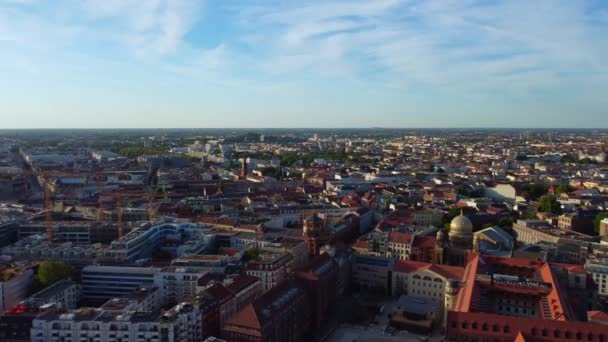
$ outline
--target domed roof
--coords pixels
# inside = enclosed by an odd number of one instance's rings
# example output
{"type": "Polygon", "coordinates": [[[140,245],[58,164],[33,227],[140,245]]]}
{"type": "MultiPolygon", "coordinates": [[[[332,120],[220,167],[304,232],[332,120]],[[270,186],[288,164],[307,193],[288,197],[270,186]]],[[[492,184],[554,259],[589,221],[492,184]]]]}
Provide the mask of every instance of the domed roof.
{"type": "Polygon", "coordinates": [[[472,236],[473,225],[469,219],[464,215],[462,211],[461,211],[460,215],[451,220],[449,234],[450,237],[455,236],[465,237],[472,236]]]}

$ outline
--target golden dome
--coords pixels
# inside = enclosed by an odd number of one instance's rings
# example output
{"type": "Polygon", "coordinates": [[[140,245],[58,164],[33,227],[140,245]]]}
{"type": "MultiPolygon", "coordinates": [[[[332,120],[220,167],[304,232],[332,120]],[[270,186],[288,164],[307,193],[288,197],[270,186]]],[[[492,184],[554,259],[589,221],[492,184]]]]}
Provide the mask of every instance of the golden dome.
{"type": "Polygon", "coordinates": [[[451,237],[472,237],[473,233],[473,226],[470,220],[464,215],[462,211],[461,211],[460,215],[451,220],[450,226],[449,235],[451,237]]]}

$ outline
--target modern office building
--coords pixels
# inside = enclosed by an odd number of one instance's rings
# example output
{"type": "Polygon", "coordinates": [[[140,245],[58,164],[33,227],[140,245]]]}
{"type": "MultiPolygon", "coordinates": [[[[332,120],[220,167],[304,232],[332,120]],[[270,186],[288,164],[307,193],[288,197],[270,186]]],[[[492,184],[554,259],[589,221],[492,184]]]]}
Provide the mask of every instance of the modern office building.
{"type": "Polygon", "coordinates": [[[123,298],[140,288],[156,287],[160,290],[161,305],[175,304],[185,298],[195,297],[198,279],[206,273],[206,270],[178,267],[167,267],[163,268],[151,267],[94,266],[88,266],[82,269],[81,277],[83,296],[86,301],[92,303],[104,302],[112,298],[123,298]]]}
{"type": "Polygon", "coordinates": [[[109,266],[98,266],[92,265],[82,269],[81,276],[82,294],[84,300],[88,303],[97,303],[99,304],[116,297],[125,297],[139,288],[144,287],[155,287],[155,277],[161,273],[161,268],[109,266]]]}
{"type": "Polygon", "coordinates": [[[105,256],[112,260],[128,262],[133,262],[140,259],[150,258],[154,253],[160,249],[161,243],[165,240],[180,240],[185,239],[187,240],[194,239],[198,241],[203,245],[196,244],[192,245],[183,244],[184,247],[173,250],[177,257],[187,252],[195,252],[199,249],[203,248],[205,243],[205,239],[199,239],[206,230],[196,224],[190,223],[168,222],[162,222],[153,224],[149,223],[144,224],[112,242],[110,246],[105,252],[105,256]]]}

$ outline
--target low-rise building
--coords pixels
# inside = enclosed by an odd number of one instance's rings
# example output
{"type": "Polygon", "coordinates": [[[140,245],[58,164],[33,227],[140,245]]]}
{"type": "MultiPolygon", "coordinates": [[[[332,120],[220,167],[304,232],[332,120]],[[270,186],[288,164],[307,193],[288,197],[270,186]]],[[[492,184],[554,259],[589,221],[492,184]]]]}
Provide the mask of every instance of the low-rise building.
{"type": "Polygon", "coordinates": [[[574,231],[562,229],[549,224],[545,221],[539,220],[519,220],[513,225],[513,229],[516,235],[518,244],[532,244],[540,242],[560,243],[581,242],[579,241],[593,242],[598,239],[584,234],[582,234],[574,231]]]}

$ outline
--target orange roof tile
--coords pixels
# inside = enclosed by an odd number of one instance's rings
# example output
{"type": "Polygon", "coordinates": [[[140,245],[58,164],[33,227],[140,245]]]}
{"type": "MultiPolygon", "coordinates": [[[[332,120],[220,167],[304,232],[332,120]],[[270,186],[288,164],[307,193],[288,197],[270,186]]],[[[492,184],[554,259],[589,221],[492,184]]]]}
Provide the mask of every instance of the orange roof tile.
{"type": "Polygon", "coordinates": [[[409,233],[395,232],[391,232],[389,235],[389,242],[394,243],[408,244],[412,242],[413,234],[409,233]]]}

